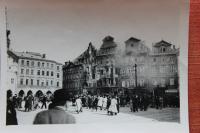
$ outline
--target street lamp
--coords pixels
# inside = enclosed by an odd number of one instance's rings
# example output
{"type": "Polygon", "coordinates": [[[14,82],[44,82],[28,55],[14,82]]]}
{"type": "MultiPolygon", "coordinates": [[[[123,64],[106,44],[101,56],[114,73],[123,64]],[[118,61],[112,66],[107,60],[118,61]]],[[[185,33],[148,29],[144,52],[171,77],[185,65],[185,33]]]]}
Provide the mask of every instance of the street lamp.
{"type": "Polygon", "coordinates": [[[137,89],[137,64],[134,65],[135,77],[135,85],[137,89]]]}

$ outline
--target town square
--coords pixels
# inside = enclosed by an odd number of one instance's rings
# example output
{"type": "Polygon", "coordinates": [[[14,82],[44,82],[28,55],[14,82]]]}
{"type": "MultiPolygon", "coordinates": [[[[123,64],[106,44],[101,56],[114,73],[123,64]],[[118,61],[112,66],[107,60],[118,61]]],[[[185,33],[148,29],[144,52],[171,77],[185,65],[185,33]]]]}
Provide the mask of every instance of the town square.
{"type": "Polygon", "coordinates": [[[161,4],[170,6],[171,10],[161,10],[163,14],[174,14],[172,15],[160,15],[160,3],[150,4],[140,4],[143,2],[137,2],[129,1],[131,4],[124,2],[113,4],[114,0],[108,0],[97,2],[81,2],[68,0],[56,2],[51,0],[47,3],[43,0],[36,2],[32,0],[28,3],[24,0],[16,0],[14,3],[9,0],[6,7],[5,5],[4,13],[6,32],[6,89],[6,125],[27,125],[50,124],[82,124],[105,123],[173,123],[181,123],[180,108],[180,95],[183,88],[180,87],[180,61],[181,45],[178,33],[179,21],[177,16],[179,15],[179,9],[168,2],[161,2],[161,4]],[[148,9],[149,13],[139,9],[148,9]]]}

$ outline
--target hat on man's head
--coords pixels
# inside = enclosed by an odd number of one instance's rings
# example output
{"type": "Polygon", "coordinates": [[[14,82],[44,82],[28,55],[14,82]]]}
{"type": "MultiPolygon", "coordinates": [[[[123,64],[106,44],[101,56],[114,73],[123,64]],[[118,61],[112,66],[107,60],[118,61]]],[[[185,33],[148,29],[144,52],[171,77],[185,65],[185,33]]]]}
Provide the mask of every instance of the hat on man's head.
{"type": "Polygon", "coordinates": [[[58,89],[60,90],[56,90],[54,93],[54,97],[53,102],[57,102],[66,101],[68,100],[68,94],[66,90],[64,89],[58,89]]]}

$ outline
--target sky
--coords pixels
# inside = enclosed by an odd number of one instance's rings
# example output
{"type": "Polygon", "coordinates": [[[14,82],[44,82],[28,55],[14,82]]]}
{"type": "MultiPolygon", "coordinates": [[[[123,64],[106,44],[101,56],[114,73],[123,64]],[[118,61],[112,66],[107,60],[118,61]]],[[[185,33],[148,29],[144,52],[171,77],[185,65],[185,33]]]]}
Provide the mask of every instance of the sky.
{"type": "Polygon", "coordinates": [[[108,35],[113,36],[120,47],[123,47],[126,40],[131,37],[135,37],[142,40],[151,48],[152,44],[161,40],[161,39],[170,42],[180,48],[179,39],[178,41],[180,17],[185,5],[185,0],[7,0],[8,27],[11,31],[11,48],[16,51],[27,51],[45,53],[48,59],[54,60],[64,64],[65,61],[72,60],[78,56],[87,48],[90,41],[97,49],[101,46],[103,38],[108,35]]]}

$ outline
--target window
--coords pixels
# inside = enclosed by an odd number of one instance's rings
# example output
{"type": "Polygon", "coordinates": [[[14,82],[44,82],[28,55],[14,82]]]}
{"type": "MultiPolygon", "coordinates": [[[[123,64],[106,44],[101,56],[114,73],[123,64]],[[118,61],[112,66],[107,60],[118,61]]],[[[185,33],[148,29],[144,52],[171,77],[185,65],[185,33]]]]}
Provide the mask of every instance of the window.
{"type": "Polygon", "coordinates": [[[51,79],[51,86],[53,86],[53,81],[51,79]]]}
{"type": "Polygon", "coordinates": [[[30,84],[29,83],[29,80],[27,78],[26,80],[26,85],[30,84]]]}
{"type": "Polygon", "coordinates": [[[49,76],[49,71],[47,71],[46,74],[46,76],[49,76]]]}
{"type": "Polygon", "coordinates": [[[34,75],[34,70],[32,68],[31,73],[31,75],[34,75]]]}
{"type": "Polygon", "coordinates": [[[103,75],[103,70],[100,70],[100,74],[103,75]]]}
{"type": "Polygon", "coordinates": [[[48,79],[46,82],[46,86],[48,86],[48,79]]]}
{"type": "Polygon", "coordinates": [[[41,82],[41,86],[44,86],[44,82],[41,82]]]}
{"type": "Polygon", "coordinates": [[[134,47],[134,44],[131,44],[131,47],[134,47]]]}
{"type": "Polygon", "coordinates": [[[29,61],[27,61],[27,66],[29,66],[29,61]]]}
{"type": "Polygon", "coordinates": [[[57,87],[59,87],[59,82],[57,82],[57,87]]]}
{"type": "Polygon", "coordinates": [[[59,66],[57,66],[57,70],[59,70],[59,66]]]}
{"type": "Polygon", "coordinates": [[[161,87],[165,87],[165,79],[161,79],[161,87]]]}
{"type": "Polygon", "coordinates": [[[140,86],[144,86],[145,83],[143,79],[139,81],[140,86]]]}
{"type": "Polygon", "coordinates": [[[43,72],[42,70],[42,76],[46,75],[45,74],[44,70],[43,72]]]}
{"type": "Polygon", "coordinates": [[[122,87],[126,87],[126,81],[122,81],[122,87]]]}
{"type": "Polygon", "coordinates": [[[32,61],[31,64],[32,68],[34,65],[34,61],[32,61]]]}
{"type": "Polygon", "coordinates": [[[152,82],[153,85],[156,86],[158,85],[157,80],[154,79],[152,82]]]}
{"type": "Polygon", "coordinates": [[[29,69],[26,69],[26,75],[29,75],[29,69]]]}
{"type": "Polygon", "coordinates": [[[38,70],[37,75],[40,75],[40,70],[38,70]]]}
{"type": "Polygon", "coordinates": [[[53,66],[55,65],[51,64],[51,68],[55,67],[53,66]]]}
{"type": "Polygon", "coordinates": [[[49,67],[49,63],[47,63],[47,67],[49,67]]]}
{"type": "Polygon", "coordinates": [[[38,67],[40,67],[40,62],[38,62],[38,67]]]}
{"type": "Polygon", "coordinates": [[[14,84],[14,80],[15,79],[11,78],[11,84],[14,84]]]}
{"type": "Polygon", "coordinates": [[[171,86],[174,85],[174,78],[171,78],[170,80],[170,84],[171,86]]]}
{"type": "Polygon", "coordinates": [[[44,61],[43,63],[42,61],[42,67],[46,66],[45,65],[44,61]]]}
{"type": "Polygon", "coordinates": [[[24,69],[21,69],[21,74],[24,74],[24,69]]]}
{"type": "Polygon", "coordinates": [[[40,81],[38,79],[37,81],[37,86],[41,85],[40,84],[40,81]]]}
{"type": "Polygon", "coordinates": [[[173,57],[170,57],[170,61],[173,62],[174,62],[174,61],[173,57]]]}
{"type": "Polygon", "coordinates": [[[24,60],[21,60],[21,65],[24,65],[24,60]]]}
{"type": "Polygon", "coordinates": [[[33,85],[33,79],[31,79],[31,85],[33,85]]]}
{"type": "Polygon", "coordinates": [[[153,62],[156,62],[156,58],[153,58],[153,62]]]}
{"type": "Polygon", "coordinates": [[[163,48],[163,52],[167,51],[166,50],[166,48],[163,48]]]}
{"type": "Polygon", "coordinates": [[[130,82],[128,80],[126,83],[126,87],[130,87],[130,82]]]}
{"type": "Polygon", "coordinates": [[[23,85],[23,79],[20,79],[20,85],[23,85]]]}
{"type": "Polygon", "coordinates": [[[53,70],[51,73],[51,76],[53,76],[53,70]]]}
{"type": "Polygon", "coordinates": [[[59,78],[59,73],[57,73],[57,78],[59,78]]]}

